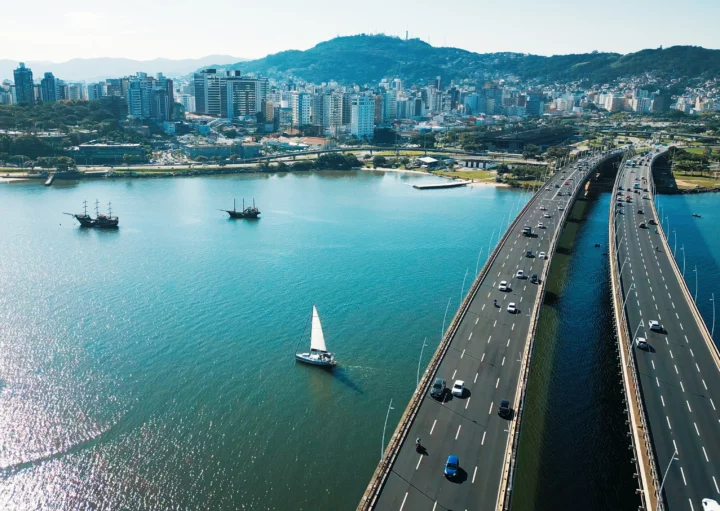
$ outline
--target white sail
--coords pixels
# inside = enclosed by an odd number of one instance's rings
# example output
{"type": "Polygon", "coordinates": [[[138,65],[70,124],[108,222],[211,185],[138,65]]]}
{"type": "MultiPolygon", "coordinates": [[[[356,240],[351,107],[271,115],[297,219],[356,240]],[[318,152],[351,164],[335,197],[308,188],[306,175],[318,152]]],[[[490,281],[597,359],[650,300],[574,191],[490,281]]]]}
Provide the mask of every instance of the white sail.
{"type": "Polygon", "coordinates": [[[327,351],[321,324],[316,308],[313,306],[311,334],[311,349],[324,352],[327,351]]]}

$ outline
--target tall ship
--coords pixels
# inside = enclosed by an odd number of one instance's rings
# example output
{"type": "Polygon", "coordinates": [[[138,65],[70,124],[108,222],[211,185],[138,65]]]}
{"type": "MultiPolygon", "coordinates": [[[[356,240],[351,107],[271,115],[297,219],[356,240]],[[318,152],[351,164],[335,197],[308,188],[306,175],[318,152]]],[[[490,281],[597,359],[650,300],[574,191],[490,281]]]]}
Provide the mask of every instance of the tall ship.
{"type": "Polygon", "coordinates": [[[251,206],[245,207],[244,198],[243,201],[243,206],[241,211],[236,210],[236,203],[234,198],[233,205],[233,210],[227,210],[221,209],[219,210],[228,213],[230,218],[257,219],[261,213],[256,206],[253,198],[253,205],[251,206]]]}
{"type": "Polygon", "coordinates": [[[113,229],[118,228],[120,218],[112,216],[111,203],[108,203],[108,213],[107,215],[99,213],[99,201],[95,200],[95,209],[96,217],[92,218],[87,211],[87,201],[83,201],[84,209],[83,213],[74,214],[70,213],[63,213],[73,217],[79,222],[82,227],[88,227],[104,229],[113,229]]]}

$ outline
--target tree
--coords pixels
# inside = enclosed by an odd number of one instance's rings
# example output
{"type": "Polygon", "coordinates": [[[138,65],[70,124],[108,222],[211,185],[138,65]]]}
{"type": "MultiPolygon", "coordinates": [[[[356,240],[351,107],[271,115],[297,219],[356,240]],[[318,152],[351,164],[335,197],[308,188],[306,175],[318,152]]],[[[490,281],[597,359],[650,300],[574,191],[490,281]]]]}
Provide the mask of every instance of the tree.
{"type": "Polygon", "coordinates": [[[378,128],[374,130],[373,143],[380,145],[391,145],[396,143],[397,139],[397,134],[394,130],[387,128],[378,128]]]}
{"type": "Polygon", "coordinates": [[[375,156],[372,161],[373,165],[373,168],[382,167],[384,167],[387,163],[387,159],[383,156],[375,156]]]}
{"type": "Polygon", "coordinates": [[[524,159],[535,158],[541,153],[541,149],[537,145],[531,144],[527,144],[524,146],[523,157],[524,159]]]}

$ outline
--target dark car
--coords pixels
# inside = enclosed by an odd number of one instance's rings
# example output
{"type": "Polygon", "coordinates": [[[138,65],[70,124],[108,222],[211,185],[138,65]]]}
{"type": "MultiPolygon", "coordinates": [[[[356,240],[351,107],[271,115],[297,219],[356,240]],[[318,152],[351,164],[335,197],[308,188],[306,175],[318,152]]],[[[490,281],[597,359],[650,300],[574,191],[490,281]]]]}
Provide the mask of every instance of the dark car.
{"type": "Polygon", "coordinates": [[[648,223],[651,225],[657,225],[656,221],[654,219],[650,219],[648,223]]]}
{"type": "Polygon", "coordinates": [[[510,407],[510,404],[508,400],[503,400],[500,404],[498,411],[498,415],[502,418],[508,419],[512,416],[512,411],[510,407]]]}
{"type": "Polygon", "coordinates": [[[533,273],[531,277],[531,283],[536,284],[538,283],[538,275],[535,273],[533,273]]]}
{"type": "Polygon", "coordinates": [[[644,211],[642,209],[638,209],[637,213],[640,214],[644,214],[644,211]]]}
{"type": "Polygon", "coordinates": [[[646,228],[646,224],[643,222],[639,224],[639,228],[646,228]]]}
{"type": "Polygon", "coordinates": [[[446,389],[446,383],[444,379],[437,378],[433,384],[431,391],[431,395],[433,398],[440,399],[444,397],[446,389]]]}

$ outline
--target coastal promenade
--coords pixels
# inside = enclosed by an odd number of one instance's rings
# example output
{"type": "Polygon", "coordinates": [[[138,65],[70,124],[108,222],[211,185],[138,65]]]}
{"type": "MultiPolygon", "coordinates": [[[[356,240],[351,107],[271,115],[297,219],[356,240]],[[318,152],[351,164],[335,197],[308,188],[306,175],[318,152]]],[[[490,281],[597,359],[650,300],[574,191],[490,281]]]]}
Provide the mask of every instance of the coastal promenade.
{"type": "Polygon", "coordinates": [[[620,155],[620,151],[587,155],[557,171],[533,197],[510,225],[479,274],[456,314],[407,407],[357,509],[412,510],[505,509],[509,507],[524,400],[540,307],[543,299],[546,279],[560,232],[574,201],[583,190],[585,182],[603,162],[620,155]],[[441,400],[430,397],[430,389],[436,377],[445,379],[450,388],[456,380],[464,380],[465,390],[462,396],[453,396],[448,392],[441,400]],[[442,472],[448,455],[458,455],[460,468],[455,479],[446,479],[442,472]],[[502,400],[509,400],[511,413],[508,418],[499,417],[498,408],[502,400]],[[420,437],[424,448],[418,453],[414,440],[420,437]],[[509,283],[509,291],[499,290],[501,280],[509,283]],[[532,227],[532,236],[525,235],[524,227],[532,227]],[[537,284],[528,278],[537,274],[537,284]],[[525,278],[517,278],[520,270],[525,278]],[[511,302],[517,310],[512,312],[511,302]]]}

